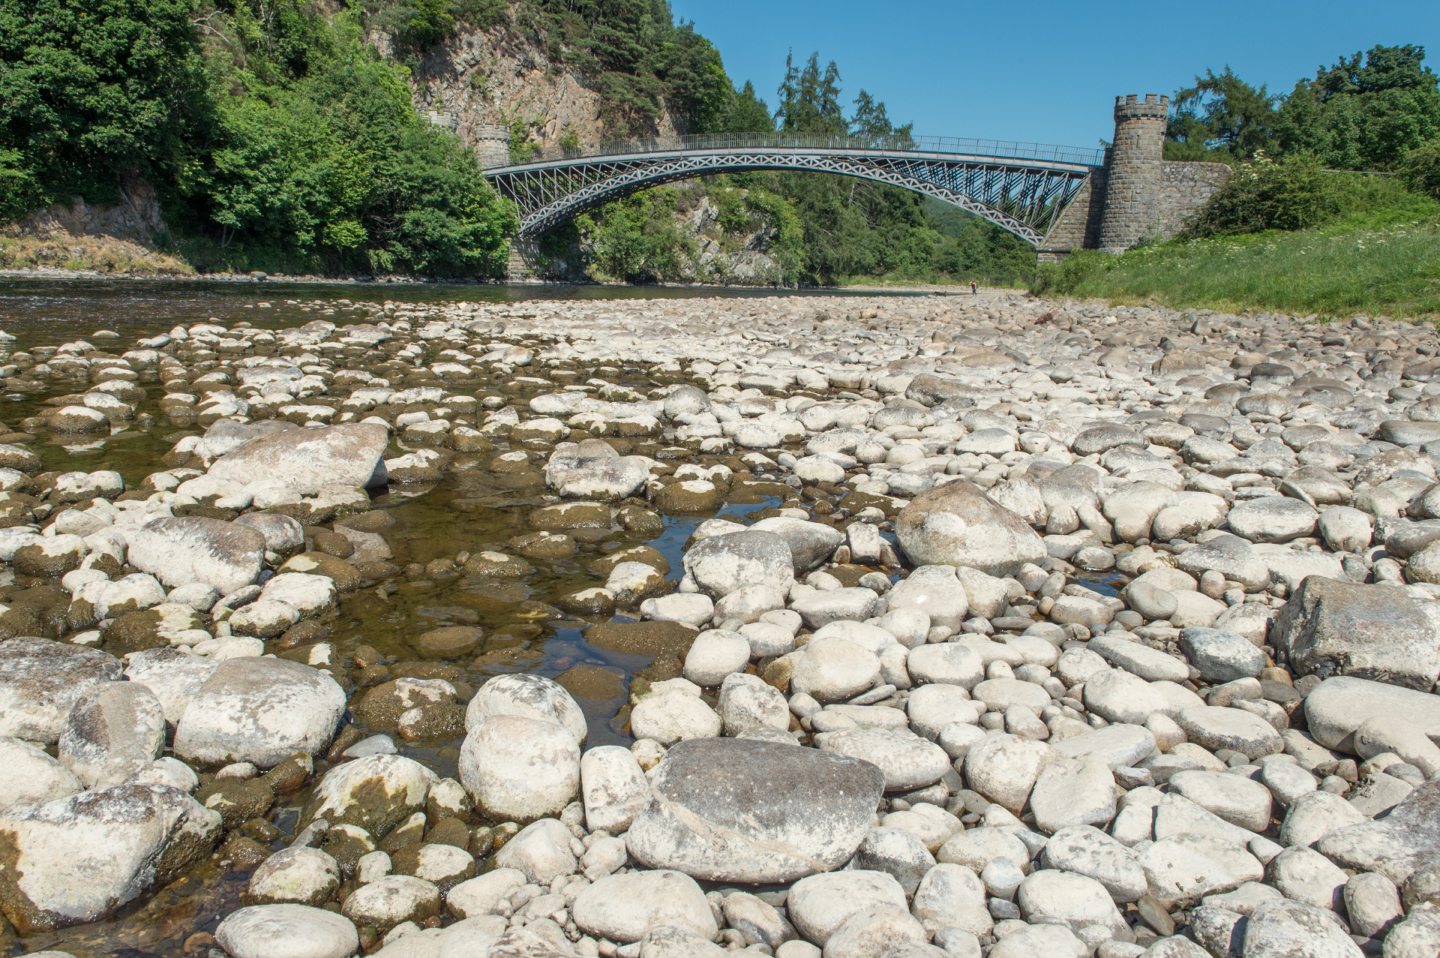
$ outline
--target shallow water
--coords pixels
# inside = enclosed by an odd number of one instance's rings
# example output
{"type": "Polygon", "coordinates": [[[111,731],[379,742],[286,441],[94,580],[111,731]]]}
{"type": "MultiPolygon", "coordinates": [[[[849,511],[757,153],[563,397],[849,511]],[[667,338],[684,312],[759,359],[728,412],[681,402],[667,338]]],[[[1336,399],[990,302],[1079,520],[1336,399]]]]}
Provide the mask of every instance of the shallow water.
{"type": "MultiPolygon", "coordinates": [[[[431,304],[459,302],[497,303],[564,299],[602,302],[635,299],[679,299],[721,296],[737,298],[808,295],[848,295],[844,290],[796,290],[735,287],[648,287],[550,284],[499,285],[422,283],[323,283],[126,279],[52,279],[0,277],[0,331],[17,337],[19,349],[38,344],[56,344],[103,329],[116,331],[127,341],[161,333],[182,322],[191,323],[212,317],[225,323],[245,321],[264,328],[282,328],[322,317],[337,323],[371,318],[345,305],[370,303],[431,304]],[[328,313],[302,309],[299,304],[329,301],[328,313]]],[[[875,292],[857,292],[852,295],[874,296],[875,292]]]]}
{"type": "MultiPolygon", "coordinates": [[[[625,708],[633,680],[673,676],[677,664],[593,647],[584,638],[587,627],[612,616],[570,614],[556,606],[564,596],[605,582],[589,565],[616,550],[644,544],[658,550],[669,563],[668,580],[678,580],[684,547],[697,525],[711,516],[754,517],[780,505],[780,499],[754,492],[703,515],[663,515],[663,529],[649,535],[616,530],[590,537],[577,532],[578,552],[564,559],[527,558],[531,570],[518,579],[470,576],[452,568],[456,555],[492,551],[516,554],[513,538],[532,531],[528,513],[546,499],[536,471],[525,481],[484,468],[493,455],[527,445],[499,442],[495,451],[458,459],[442,480],[427,486],[393,486],[373,503],[394,521],[383,533],[400,573],[382,584],[343,595],[338,611],[322,621],[339,662],[366,648],[380,653],[393,676],[434,674],[473,688],[490,675],[514,670],[585,678],[569,684],[590,720],[589,745],[628,743],[625,708]],[[421,661],[412,640],[423,631],[447,625],[479,625],[487,636],[481,648],[457,661],[421,661]]],[[[562,297],[602,301],[640,297],[759,296],[770,292],[650,288],[249,284],[237,283],[45,281],[0,281],[0,330],[15,338],[8,351],[29,350],[41,360],[49,348],[81,337],[117,355],[142,338],[202,320],[280,328],[315,320],[372,321],[383,302],[517,301],[562,297]]],[[[109,955],[143,958],[205,952],[202,941],[185,942],[197,932],[209,932],[241,902],[249,870],[225,870],[214,859],[170,886],[149,894],[108,921],[0,944],[0,954],[17,955],[47,947],[65,949],[80,958],[109,955]]],[[[101,440],[70,444],[41,429],[30,443],[49,471],[115,469],[131,488],[165,465],[161,459],[181,437],[203,433],[203,426],[176,420],[159,409],[162,385],[150,382],[134,423],[101,440]]],[[[61,383],[45,396],[22,392],[0,379],[0,432],[10,432],[64,393],[84,391],[87,382],[61,383]]],[[[443,775],[454,775],[460,736],[411,742],[393,736],[400,750],[443,775]]],[[[267,818],[280,829],[271,850],[287,845],[309,789],[279,801],[267,818]]],[[[638,371],[606,370],[607,381],[647,390],[658,384],[638,371]]],[[[613,441],[624,452],[655,453],[654,441],[613,441]]],[[[551,444],[535,443],[533,465],[542,466],[551,444]]],[[[509,402],[528,397],[506,390],[509,402]]],[[[594,372],[580,369],[580,382],[594,372]]]]}

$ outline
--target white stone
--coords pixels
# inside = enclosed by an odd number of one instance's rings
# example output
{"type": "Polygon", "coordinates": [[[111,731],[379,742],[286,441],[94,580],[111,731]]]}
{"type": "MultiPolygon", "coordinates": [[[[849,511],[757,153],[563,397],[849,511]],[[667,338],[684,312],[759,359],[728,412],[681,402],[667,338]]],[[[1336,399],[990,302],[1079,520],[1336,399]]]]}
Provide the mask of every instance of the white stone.
{"type": "Polygon", "coordinates": [[[574,921],[586,933],[623,943],[638,941],[656,927],[670,926],[686,929],[706,939],[714,938],[719,928],[704,893],[692,878],[677,871],[663,869],[611,875],[600,879],[586,888],[576,897],[572,910],[574,921]]]}
{"type": "Polygon", "coordinates": [[[528,821],[559,813],[578,794],[580,778],[580,749],[572,731],[552,721],[502,714],[487,718],[468,732],[462,744],[459,766],[460,778],[480,809],[493,818],[528,821]]]}
{"type": "Polygon", "coordinates": [[[245,907],[233,912],[222,921],[216,931],[216,940],[231,958],[350,958],[359,948],[358,934],[353,923],[343,916],[320,908],[290,904],[269,904],[245,907]]]}

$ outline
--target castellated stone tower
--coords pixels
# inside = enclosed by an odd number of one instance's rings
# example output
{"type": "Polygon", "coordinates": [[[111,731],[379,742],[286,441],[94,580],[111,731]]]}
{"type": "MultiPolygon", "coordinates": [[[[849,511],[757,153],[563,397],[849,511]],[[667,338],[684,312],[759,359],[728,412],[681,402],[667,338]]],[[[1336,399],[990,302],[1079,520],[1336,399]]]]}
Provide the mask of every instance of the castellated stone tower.
{"type": "Polygon", "coordinates": [[[1164,181],[1163,150],[1168,112],[1168,97],[1146,94],[1143,100],[1133,94],[1116,98],[1114,111],[1115,129],[1113,144],[1107,159],[1107,181],[1098,247],[1107,252],[1117,253],[1132,247],[1144,239],[1156,235],[1159,225],[1159,200],[1164,181]]]}
{"type": "Polygon", "coordinates": [[[483,169],[490,169],[510,164],[509,133],[501,126],[484,126],[473,129],[473,137],[477,159],[483,169]]]}

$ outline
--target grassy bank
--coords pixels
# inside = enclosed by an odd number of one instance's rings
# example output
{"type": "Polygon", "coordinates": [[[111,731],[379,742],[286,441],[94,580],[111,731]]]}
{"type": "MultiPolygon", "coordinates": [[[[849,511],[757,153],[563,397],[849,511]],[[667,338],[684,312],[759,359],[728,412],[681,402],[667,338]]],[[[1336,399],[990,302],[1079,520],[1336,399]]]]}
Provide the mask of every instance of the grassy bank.
{"type": "Polygon", "coordinates": [[[1306,230],[1265,232],[1174,241],[1136,249],[1116,257],[1088,251],[1040,268],[1032,292],[1104,299],[1125,303],[1151,303],[1177,307],[1203,307],[1234,311],[1269,310],[1334,317],[1362,314],[1440,318],[1440,202],[1402,190],[1393,183],[1376,179],[1349,190],[1349,208],[1322,226],[1306,230]]]}
{"type": "Polygon", "coordinates": [[[0,270],[15,271],[44,270],[87,272],[106,275],[172,277],[196,275],[195,267],[184,260],[137,243],[108,236],[75,235],[60,232],[44,236],[32,235],[0,235],[0,270]]]}

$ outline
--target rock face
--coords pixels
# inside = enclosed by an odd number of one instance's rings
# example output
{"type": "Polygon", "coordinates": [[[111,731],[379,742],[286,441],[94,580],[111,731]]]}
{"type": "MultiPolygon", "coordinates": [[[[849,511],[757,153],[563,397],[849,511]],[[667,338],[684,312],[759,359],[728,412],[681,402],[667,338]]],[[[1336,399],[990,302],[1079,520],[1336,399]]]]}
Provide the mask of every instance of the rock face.
{"type": "Polygon", "coordinates": [[[1046,554],[1044,543],[1020,516],[998,505],[967,480],[956,480],[933,488],[915,497],[900,513],[896,521],[896,533],[907,558],[915,565],[947,565],[974,568],[993,575],[1008,575],[1018,571],[1023,565],[1041,560],[1046,554]]]}
{"type": "Polygon", "coordinates": [[[1270,632],[1278,655],[1284,658],[1295,672],[1322,676],[1350,675],[1429,692],[1440,676],[1440,632],[1422,610],[1402,589],[1388,586],[1358,585],[1312,576],[1305,580],[1277,616],[1270,632]]]}
{"type": "Polygon", "coordinates": [[[0,910],[22,934],[98,920],[129,902],[156,883],[164,883],[209,852],[220,833],[220,816],[175,788],[132,784],[78,794],[0,817],[0,910]]]}
{"type": "Polygon", "coordinates": [[[703,880],[757,883],[790,881],[808,874],[833,870],[847,861],[862,842],[885,784],[881,770],[863,761],[780,744],[749,740],[711,739],[682,742],[671,748],[650,776],[654,796],[625,835],[630,855],[647,866],[674,869],[703,880]]]}
{"type": "Polygon", "coordinates": [[[313,755],[328,746],[347,704],[344,692],[329,674],[289,660],[265,658],[235,658],[222,663],[193,694],[175,730],[174,751],[183,759],[209,765],[246,761],[268,769],[299,751],[313,755]]]}
{"type": "Polygon", "coordinates": [[[383,456],[390,437],[386,428],[376,423],[350,423],[314,429],[287,430],[253,438],[223,456],[210,467],[209,476],[245,485],[261,478],[278,483],[300,494],[315,494],[327,487],[339,486],[366,488],[385,486],[387,477],[383,456]]]}
{"type": "Polygon", "coordinates": [[[63,731],[66,718],[78,699],[97,684],[119,680],[123,667],[118,659],[99,651],[38,638],[19,638],[0,643],[0,734],[46,744],[54,743],[63,731]]]}
{"type": "Polygon", "coordinates": [[[152,521],[128,536],[128,558],[131,565],[154,575],[170,588],[197,582],[212,586],[224,595],[255,582],[263,566],[265,539],[261,533],[249,527],[214,519],[195,517],[164,517],[152,521]]]}

